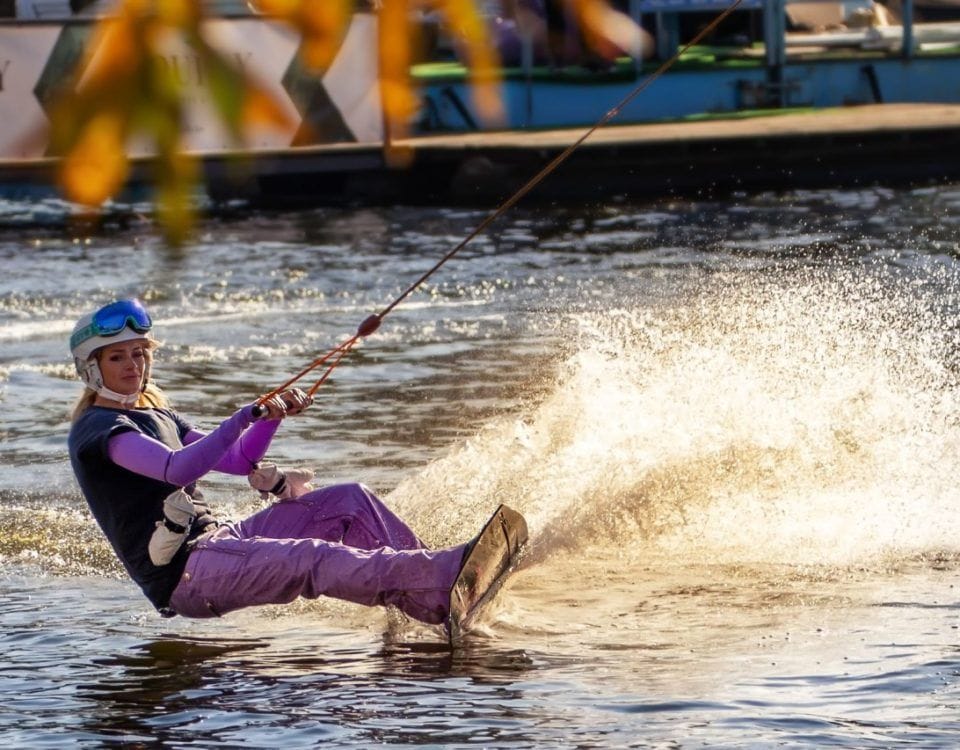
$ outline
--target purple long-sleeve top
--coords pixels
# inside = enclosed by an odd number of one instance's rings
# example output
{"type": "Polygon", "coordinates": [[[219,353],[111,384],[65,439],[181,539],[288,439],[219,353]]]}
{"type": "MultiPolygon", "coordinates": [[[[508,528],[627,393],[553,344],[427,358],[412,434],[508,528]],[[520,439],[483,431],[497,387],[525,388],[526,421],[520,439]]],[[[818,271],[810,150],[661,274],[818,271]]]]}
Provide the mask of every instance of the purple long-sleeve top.
{"type": "Polygon", "coordinates": [[[208,434],[192,428],[183,438],[183,447],[175,449],[141,432],[127,431],[111,436],[108,445],[109,458],[116,464],[136,473],[181,487],[194,482],[212,470],[240,475],[249,473],[263,457],[279,425],[279,420],[266,420],[254,421],[252,404],[240,409],[208,434]]]}

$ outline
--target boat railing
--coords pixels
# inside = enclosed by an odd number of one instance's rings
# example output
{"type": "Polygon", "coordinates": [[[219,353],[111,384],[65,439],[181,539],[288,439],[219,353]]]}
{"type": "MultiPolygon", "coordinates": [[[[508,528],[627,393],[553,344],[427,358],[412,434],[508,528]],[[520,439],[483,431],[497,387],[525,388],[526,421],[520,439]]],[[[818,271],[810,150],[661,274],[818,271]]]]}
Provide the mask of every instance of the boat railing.
{"type": "MultiPolygon", "coordinates": [[[[840,7],[851,4],[832,0],[741,0],[736,12],[751,11],[761,14],[762,30],[755,41],[762,43],[762,50],[731,46],[731,58],[740,55],[761,59],[766,70],[764,91],[751,98],[770,106],[788,105],[790,83],[784,73],[792,56],[807,60],[819,53],[823,57],[844,49],[857,50],[874,58],[877,54],[909,60],[916,55],[921,46],[949,45],[960,46],[960,23],[915,23],[914,0],[901,0],[902,12],[898,23],[879,24],[874,22],[853,28],[845,27],[842,14],[829,29],[788,32],[788,6],[821,4],[840,7]]],[[[680,17],[685,13],[719,14],[731,5],[732,0],[630,0],[628,13],[639,26],[652,18],[655,58],[668,61],[682,46],[680,17]]],[[[527,109],[531,109],[534,61],[533,36],[521,33],[521,68],[527,83],[527,109]]],[[[644,59],[634,58],[634,67],[638,78],[644,69],[644,59]]],[[[877,7],[869,0],[864,0],[863,6],[877,7]]]]}
{"type": "MultiPolygon", "coordinates": [[[[919,29],[915,21],[914,0],[902,0],[902,17],[899,24],[879,25],[871,24],[849,29],[844,28],[818,32],[787,32],[787,5],[845,5],[837,0],[742,0],[737,10],[761,10],[763,17],[763,43],[766,49],[765,60],[772,66],[785,64],[789,47],[809,46],[828,47],[848,46],[869,50],[898,51],[903,58],[909,59],[915,55],[920,43],[960,43],[960,23],[936,23],[922,24],[919,29]]],[[[638,24],[644,15],[653,15],[656,20],[657,53],[660,58],[666,59],[679,48],[678,15],[691,12],[721,12],[732,4],[727,0],[631,0],[630,13],[638,24]]]]}
{"type": "MultiPolygon", "coordinates": [[[[766,58],[769,64],[784,64],[787,47],[804,45],[811,46],[859,46],[865,49],[880,49],[899,50],[903,57],[910,58],[915,54],[919,42],[960,41],[960,25],[953,23],[923,24],[923,34],[917,38],[913,0],[902,0],[902,18],[900,24],[870,25],[852,29],[837,29],[821,32],[787,32],[787,5],[843,5],[835,0],[743,0],[737,10],[762,10],[764,19],[762,40],[767,50],[766,58]]],[[[731,4],[722,0],[631,0],[631,14],[638,23],[643,15],[653,14],[657,24],[658,55],[663,58],[672,55],[679,46],[677,17],[686,12],[720,12],[731,4]]]]}

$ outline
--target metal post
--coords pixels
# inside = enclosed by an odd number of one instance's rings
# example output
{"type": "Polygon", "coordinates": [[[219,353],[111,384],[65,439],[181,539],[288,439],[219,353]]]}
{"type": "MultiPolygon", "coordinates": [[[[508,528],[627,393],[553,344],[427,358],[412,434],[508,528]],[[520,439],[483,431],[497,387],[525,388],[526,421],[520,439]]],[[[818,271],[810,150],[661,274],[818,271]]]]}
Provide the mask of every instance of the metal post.
{"type": "Polygon", "coordinates": [[[786,46],[785,41],[786,25],[785,0],[765,0],[763,11],[764,45],[765,43],[768,88],[774,93],[774,103],[778,106],[785,106],[785,90],[783,77],[786,60],[786,46]]]}
{"type": "Polygon", "coordinates": [[[534,59],[533,39],[531,34],[525,30],[520,32],[521,42],[521,63],[524,74],[525,84],[525,127],[532,127],[533,111],[533,86],[532,82],[534,59]]]}
{"type": "Polygon", "coordinates": [[[913,32],[914,10],[914,4],[913,0],[902,0],[902,48],[901,52],[904,59],[911,59],[913,56],[914,39],[913,32]]]}

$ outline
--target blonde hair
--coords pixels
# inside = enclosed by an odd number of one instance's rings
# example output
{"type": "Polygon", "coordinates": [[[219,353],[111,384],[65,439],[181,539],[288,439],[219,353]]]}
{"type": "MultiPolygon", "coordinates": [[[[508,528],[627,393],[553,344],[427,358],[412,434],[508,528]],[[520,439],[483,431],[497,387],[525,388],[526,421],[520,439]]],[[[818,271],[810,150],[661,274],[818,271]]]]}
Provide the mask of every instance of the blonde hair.
{"type": "MultiPolygon", "coordinates": [[[[139,396],[137,401],[132,408],[169,408],[169,402],[166,396],[160,388],[148,379],[139,396]]],[[[74,422],[95,403],[98,393],[86,386],[73,407],[71,421],[74,422]]],[[[147,365],[146,373],[148,378],[153,360],[153,350],[159,347],[159,343],[152,339],[148,339],[148,345],[145,350],[147,365]]],[[[94,351],[93,356],[99,357],[103,348],[94,351]]]]}

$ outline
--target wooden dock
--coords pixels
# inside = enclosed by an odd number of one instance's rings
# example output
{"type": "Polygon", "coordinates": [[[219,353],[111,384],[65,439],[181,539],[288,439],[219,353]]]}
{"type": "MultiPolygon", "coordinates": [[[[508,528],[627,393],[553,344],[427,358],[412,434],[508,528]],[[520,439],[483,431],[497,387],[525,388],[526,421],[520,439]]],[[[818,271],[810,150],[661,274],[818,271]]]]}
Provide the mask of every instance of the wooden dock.
{"type": "MultiPolygon", "coordinates": [[[[960,104],[879,104],[823,110],[779,113],[760,116],[637,125],[609,125],[596,131],[552,174],[527,197],[524,201],[604,201],[615,195],[644,198],[663,196],[721,194],[736,190],[786,189],[877,184],[927,184],[960,179],[960,104]]],[[[585,129],[488,132],[417,137],[395,142],[390,161],[381,154],[343,146],[270,155],[258,161],[257,195],[267,203],[292,199],[360,203],[445,203],[490,206],[504,199],[584,134],[585,129]]]]}
{"type": "MultiPolygon", "coordinates": [[[[586,143],[595,146],[622,145],[626,143],[672,145],[679,143],[716,142],[748,139],[754,141],[773,138],[839,136],[960,128],[960,105],[930,104],[868,104],[855,106],[814,111],[771,113],[764,116],[732,117],[671,123],[619,125],[614,122],[595,131],[586,143]]],[[[481,132],[462,135],[418,137],[401,143],[421,151],[447,149],[564,148],[582,135],[583,130],[481,132]]]]}
{"type": "MultiPolygon", "coordinates": [[[[852,107],[666,123],[607,126],[595,132],[524,201],[604,202],[617,195],[644,199],[677,195],[716,195],[732,191],[944,182],[960,179],[960,104],[877,104],[852,107]]],[[[388,154],[378,147],[338,144],[204,158],[207,186],[215,199],[246,199],[261,205],[387,204],[404,203],[476,205],[490,208],[509,196],[584,133],[586,129],[486,132],[416,137],[394,143],[388,154]]],[[[52,184],[53,160],[0,162],[0,187],[52,184]]],[[[148,171],[138,170],[145,181],[148,171]]]]}

